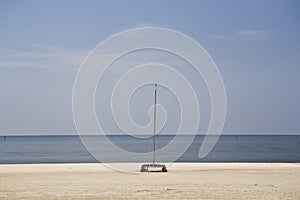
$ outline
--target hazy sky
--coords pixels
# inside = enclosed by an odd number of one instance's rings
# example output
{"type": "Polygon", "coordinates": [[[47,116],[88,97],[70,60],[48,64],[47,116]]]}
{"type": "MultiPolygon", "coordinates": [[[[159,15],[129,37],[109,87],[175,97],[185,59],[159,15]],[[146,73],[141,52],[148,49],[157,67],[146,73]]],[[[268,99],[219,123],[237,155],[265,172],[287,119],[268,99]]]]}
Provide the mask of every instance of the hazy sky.
{"type": "MultiPolygon", "coordinates": [[[[241,1],[148,1],[144,0],[120,1],[27,1],[1,0],[0,5],[0,134],[63,134],[76,132],[72,116],[72,90],[77,70],[87,53],[99,43],[113,34],[131,28],[149,26],[156,26],[174,29],[188,35],[200,43],[207,50],[218,66],[225,84],[227,95],[227,114],[224,133],[300,133],[300,4],[299,0],[241,1]]],[[[137,123],[144,124],[149,120],[147,111],[152,102],[152,87],[147,86],[134,96],[131,104],[132,114],[137,123]]],[[[209,118],[209,100],[201,93],[204,87],[200,77],[196,76],[192,70],[184,68],[183,72],[191,82],[201,101],[200,106],[204,114],[201,123],[200,131],[205,128],[209,118]]],[[[160,103],[165,105],[170,117],[166,131],[172,131],[177,127],[179,116],[178,106],[171,93],[162,87],[160,91],[160,103]]],[[[100,120],[105,122],[107,131],[117,132],[107,106],[99,103],[97,110],[100,120]]],[[[97,94],[97,98],[108,99],[109,85],[104,93],[97,94]]],[[[143,58],[147,60],[152,52],[144,52],[143,58]]],[[[111,79],[108,72],[107,79],[111,79]]]]}

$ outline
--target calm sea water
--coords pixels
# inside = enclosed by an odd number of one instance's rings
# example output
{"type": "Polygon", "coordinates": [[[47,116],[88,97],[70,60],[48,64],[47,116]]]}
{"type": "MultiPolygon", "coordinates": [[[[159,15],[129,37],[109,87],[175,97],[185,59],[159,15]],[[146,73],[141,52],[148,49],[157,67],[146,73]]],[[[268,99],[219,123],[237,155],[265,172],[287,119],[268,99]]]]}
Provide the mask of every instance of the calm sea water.
{"type": "MultiPolygon", "coordinates": [[[[202,159],[198,159],[198,152],[204,137],[205,136],[197,136],[190,147],[176,162],[300,162],[300,136],[291,135],[287,136],[279,135],[250,135],[228,136],[222,135],[214,148],[206,158],[202,159]]],[[[0,135],[0,163],[4,163],[8,164],[13,163],[74,163],[99,162],[85,149],[78,136],[10,136],[5,139],[0,135]]],[[[121,148],[134,152],[149,152],[152,148],[152,139],[137,140],[131,137],[122,135],[123,136],[109,136],[110,140],[121,148]]],[[[156,146],[160,148],[169,143],[174,136],[170,135],[158,136],[156,146]]],[[[119,161],[117,156],[115,162],[124,161],[123,157],[119,161]]],[[[191,136],[180,136],[183,140],[191,136]]],[[[125,160],[126,162],[130,162],[134,160],[125,160]]],[[[93,137],[102,137],[100,136],[90,136],[93,137]]]]}

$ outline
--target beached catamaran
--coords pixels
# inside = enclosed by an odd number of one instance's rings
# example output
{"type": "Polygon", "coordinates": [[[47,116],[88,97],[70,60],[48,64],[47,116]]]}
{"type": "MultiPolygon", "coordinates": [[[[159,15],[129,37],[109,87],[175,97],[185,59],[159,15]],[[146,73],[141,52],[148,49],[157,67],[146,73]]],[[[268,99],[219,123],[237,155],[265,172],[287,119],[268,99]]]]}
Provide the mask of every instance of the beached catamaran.
{"type": "Polygon", "coordinates": [[[167,172],[167,169],[165,165],[163,164],[156,164],[155,162],[155,158],[156,140],[156,106],[156,99],[158,86],[156,82],[155,84],[154,91],[154,113],[153,120],[154,118],[153,129],[153,162],[150,164],[143,164],[141,167],[140,171],[143,172],[167,172]]]}

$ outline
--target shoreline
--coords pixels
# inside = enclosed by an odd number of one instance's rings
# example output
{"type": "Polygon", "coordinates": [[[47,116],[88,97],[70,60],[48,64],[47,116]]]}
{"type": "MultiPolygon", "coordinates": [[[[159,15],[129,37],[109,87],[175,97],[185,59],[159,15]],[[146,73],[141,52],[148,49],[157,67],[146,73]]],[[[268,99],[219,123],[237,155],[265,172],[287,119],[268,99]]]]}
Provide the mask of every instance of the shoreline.
{"type": "MultiPolygon", "coordinates": [[[[123,172],[110,167],[110,165],[118,166],[122,167],[127,166],[137,166],[137,170],[143,163],[137,163],[134,162],[130,163],[46,163],[14,164],[0,164],[0,174],[7,173],[32,173],[71,172],[99,172],[112,171],[123,172]]],[[[168,169],[172,171],[168,172],[184,171],[205,170],[227,170],[260,169],[270,169],[279,168],[283,169],[298,168],[300,171],[300,163],[280,162],[223,162],[176,162],[174,163],[167,164],[168,169]]]]}

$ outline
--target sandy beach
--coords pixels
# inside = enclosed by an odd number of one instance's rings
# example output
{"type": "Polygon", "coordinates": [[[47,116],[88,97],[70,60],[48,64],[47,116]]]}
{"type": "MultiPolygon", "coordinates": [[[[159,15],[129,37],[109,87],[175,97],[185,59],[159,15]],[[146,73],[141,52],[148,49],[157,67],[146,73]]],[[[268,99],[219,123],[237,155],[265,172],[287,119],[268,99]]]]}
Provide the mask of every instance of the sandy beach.
{"type": "MultiPolygon", "coordinates": [[[[108,168],[100,164],[29,164],[7,165],[0,165],[0,199],[158,199],[270,199],[300,199],[300,164],[292,163],[175,163],[168,167],[169,173],[129,173],[119,172],[108,168]]],[[[140,164],[136,164],[138,169],[140,164]]]]}

